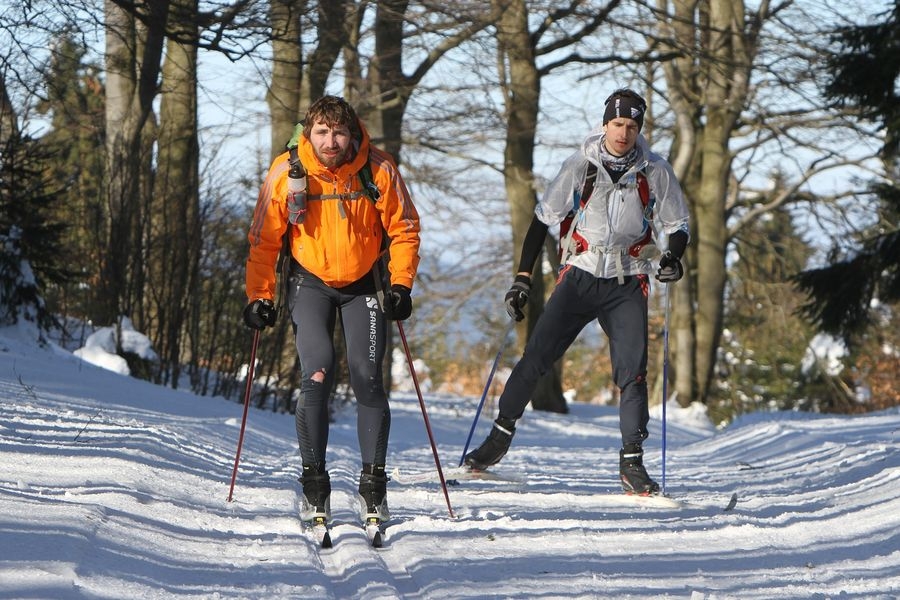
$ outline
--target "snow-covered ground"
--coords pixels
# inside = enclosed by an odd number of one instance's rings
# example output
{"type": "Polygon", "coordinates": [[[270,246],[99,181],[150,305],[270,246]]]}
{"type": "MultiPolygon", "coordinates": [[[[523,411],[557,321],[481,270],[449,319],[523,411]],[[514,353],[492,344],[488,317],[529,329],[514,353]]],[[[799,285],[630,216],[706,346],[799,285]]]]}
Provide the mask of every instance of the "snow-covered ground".
{"type": "MultiPolygon", "coordinates": [[[[13,329],[3,329],[0,338],[0,597],[25,599],[279,598],[693,598],[896,598],[900,593],[900,410],[851,418],[782,413],[752,415],[718,432],[697,411],[667,409],[666,489],[680,508],[635,504],[618,495],[617,471],[618,427],[614,408],[573,404],[569,416],[528,412],[499,471],[524,481],[466,481],[450,487],[452,519],[439,484],[388,485],[393,516],[382,551],[369,548],[357,523],[355,487],[359,468],[354,413],[342,414],[332,428],[329,463],[332,476],[335,549],[319,551],[295,517],[299,461],[291,416],[251,409],[233,502],[227,501],[242,412],[240,404],[156,387],[91,365],[60,349],[42,349],[13,329]],[[725,510],[733,493],[739,496],[733,510],[725,510]]],[[[389,468],[414,473],[434,470],[434,461],[416,395],[395,396],[389,468]]],[[[457,465],[479,399],[428,395],[424,398],[444,468],[457,465]]],[[[646,459],[651,473],[661,475],[660,421],[655,415],[646,459]]],[[[473,444],[483,439],[494,412],[490,407],[480,422],[473,444]]]]}

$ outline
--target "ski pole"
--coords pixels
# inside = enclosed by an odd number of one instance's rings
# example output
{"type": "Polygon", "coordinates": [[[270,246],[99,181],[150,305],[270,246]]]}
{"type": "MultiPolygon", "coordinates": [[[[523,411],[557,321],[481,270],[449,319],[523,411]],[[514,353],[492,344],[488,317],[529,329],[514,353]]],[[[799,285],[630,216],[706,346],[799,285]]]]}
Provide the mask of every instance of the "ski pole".
{"type": "Polygon", "coordinates": [[[666,487],[666,416],[667,394],[668,367],[669,347],[668,341],[669,331],[669,284],[665,283],[664,316],[664,329],[663,334],[664,346],[662,390],[662,494],[665,495],[666,487]]]}
{"type": "Polygon", "coordinates": [[[399,321],[396,321],[399,333],[406,356],[410,373],[414,384],[433,454],[441,485],[448,509],[451,518],[455,518],[449,497],[448,489],[442,469],[437,449],[427,413],[426,408],[415,371],[412,357],[410,352],[402,323],[399,321]]]}
{"type": "Polygon", "coordinates": [[[249,364],[244,397],[244,405],[243,414],[231,481],[229,493],[227,501],[231,502],[236,479],[248,413],[252,383],[254,373],[255,361],[260,334],[260,330],[255,330],[253,338],[250,360],[249,364]]]}
{"type": "Polygon", "coordinates": [[[496,370],[503,351],[507,343],[507,340],[516,322],[511,319],[504,330],[503,337],[499,348],[495,358],[486,383],[472,424],[459,462],[459,466],[463,465],[466,454],[474,433],[479,417],[481,413],[496,370]]]}

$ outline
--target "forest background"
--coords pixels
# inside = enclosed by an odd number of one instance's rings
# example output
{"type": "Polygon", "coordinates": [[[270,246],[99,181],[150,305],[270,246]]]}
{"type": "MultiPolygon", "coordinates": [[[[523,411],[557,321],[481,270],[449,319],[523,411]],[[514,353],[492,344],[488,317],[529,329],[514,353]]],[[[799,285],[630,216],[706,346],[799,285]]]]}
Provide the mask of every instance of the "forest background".
{"type": "MultiPolygon", "coordinates": [[[[668,333],[668,391],[683,405],[700,401],[718,423],[760,408],[861,412],[900,404],[900,329],[898,325],[898,117],[900,2],[539,0],[431,1],[187,0],[35,0],[0,4],[0,313],[3,323],[26,317],[63,331],[63,343],[77,348],[99,326],[134,327],[151,338],[158,359],[145,361],[118,342],[133,375],[176,388],[240,399],[252,338],[242,322],[247,233],[259,184],[312,99],[331,92],[354,104],[376,143],[396,157],[422,217],[422,262],[414,291],[414,315],[406,326],[410,349],[431,391],[479,395],[495,355],[504,347],[497,384],[516,359],[554,283],[556,241],[549,235],[525,321],[505,340],[508,321],[502,303],[536,200],[561,163],[600,120],[604,98],[616,87],[634,87],[650,101],[643,134],[674,166],[692,211],[692,240],[685,259],[686,277],[669,289],[655,285],[651,301],[651,398],[661,399],[664,342],[668,333]]],[[[591,325],[531,398],[536,409],[565,412],[570,399],[615,404],[606,342],[598,325],[591,325]]],[[[300,373],[288,318],[261,336],[253,404],[279,411],[292,411],[300,373]]],[[[344,368],[336,381],[335,402],[350,400],[344,368]]],[[[387,360],[406,360],[398,349],[387,360]]]]}

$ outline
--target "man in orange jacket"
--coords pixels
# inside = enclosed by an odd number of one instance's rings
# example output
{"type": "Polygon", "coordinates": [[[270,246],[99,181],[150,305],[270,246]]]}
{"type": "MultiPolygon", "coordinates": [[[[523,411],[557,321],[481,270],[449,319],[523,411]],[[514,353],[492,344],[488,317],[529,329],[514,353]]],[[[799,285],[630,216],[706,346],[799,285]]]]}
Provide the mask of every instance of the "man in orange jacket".
{"type": "Polygon", "coordinates": [[[290,262],[286,302],[291,315],[302,372],[300,392],[295,414],[302,464],[301,520],[308,521],[329,519],[330,478],[325,466],[329,424],[328,403],[336,365],[333,335],[338,310],[342,319],[352,388],[357,401],[359,442],[362,466],[359,484],[362,519],[383,522],[388,518],[385,466],[391,415],[383,380],[382,365],[387,334],[386,319],[406,320],[412,312],[411,290],[419,261],[419,216],[392,156],[371,145],[368,133],[351,106],[342,97],[326,96],[311,104],[305,118],[303,133],[297,137],[296,155],[289,151],[274,159],[260,191],[249,234],[250,248],[246,274],[247,305],[243,314],[246,325],[258,330],[275,324],[276,265],[285,235],[289,236],[290,262]],[[388,273],[380,274],[382,249],[389,248],[388,273]],[[366,191],[363,181],[369,170],[374,188],[366,191]]]}

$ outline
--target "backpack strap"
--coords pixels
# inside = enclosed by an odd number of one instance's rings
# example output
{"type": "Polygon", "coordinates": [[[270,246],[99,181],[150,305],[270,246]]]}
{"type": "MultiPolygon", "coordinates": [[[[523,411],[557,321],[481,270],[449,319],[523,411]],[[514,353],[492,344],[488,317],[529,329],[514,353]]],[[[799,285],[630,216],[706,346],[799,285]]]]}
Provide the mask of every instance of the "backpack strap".
{"type": "Polygon", "coordinates": [[[371,201],[375,204],[381,196],[380,191],[374,181],[370,160],[367,160],[358,174],[361,183],[364,191],[371,201]]]}
{"type": "MultiPolygon", "coordinates": [[[[288,220],[288,227],[282,237],[282,248],[277,261],[276,272],[280,272],[282,286],[276,306],[276,314],[280,316],[285,304],[286,299],[288,295],[290,262],[291,253],[290,248],[290,236],[288,232],[291,224],[288,220]]],[[[286,146],[289,152],[289,170],[294,171],[299,167],[302,171],[303,165],[299,158],[297,140],[300,132],[302,132],[302,123],[298,123],[295,127],[293,136],[286,146]]]]}
{"type": "MultiPolygon", "coordinates": [[[[573,252],[572,247],[572,241],[576,234],[576,229],[582,217],[583,213],[592,193],[598,174],[598,166],[589,161],[582,188],[578,201],[578,206],[566,216],[560,224],[560,245],[559,249],[560,265],[564,265],[573,252]]],[[[574,253],[579,253],[587,249],[583,238],[579,235],[576,240],[574,253]]]]}
{"type": "MultiPolygon", "coordinates": [[[[586,173],[578,205],[560,224],[560,264],[563,265],[574,254],[578,254],[589,249],[587,243],[576,231],[592,194],[598,174],[598,167],[593,163],[589,163],[586,173]]],[[[626,250],[631,256],[639,258],[643,249],[652,243],[652,230],[650,226],[655,206],[655,198],[649,184],[645,165],[635,174],[635,183],[626,185],[636,187],[643,209],[645,224],[645,234],[641,239],[626,250]]],[[[617,252],[615,259],[620,282],[623,282],[623,275],[622,252],[617,252]]]]}
{"type": "Polygon", "coordinates": [[[645,166],[636,174],[636,182],[639,195],[644,211],[645,235],[637,242],[628,248],[628,253],[635,258],[640,258],[644,248],[653,242],[652,229],[650,225],[653,219],[656,199],[650,188],[645,166]]]}
{"type": "MultiPolygon", "coordinates": [[[[389,289],[390,285],[388,269],[389,251],[390,241],[386,229],[382,226],[382,233],[381,248],[372,270],[376,288],[376,295],[380,305],[384,311],[384,297],[385,289],[389,289]]],[[[358,173],[359,178],[366,195],[375,206],[382,195],[374,181],[370,158],[369,158],[358,173]]]]}
{"type": "MultiPolygon", "coordinates": [[[[357,191],[344,194],[308,194],[306,197],[307,201],[318,200],[337,200],[352,201],[365,196],[375,205],[382,194],[375,183],[370,162],[368,159],[358,173],[362,188],[362,191],[357,191]]],[[[297,145],[291,145],[296,138],[296,135],[288,145],[289,157],[289,163],[292,170],[298,166],[302,167],[298,152],[297,145]]],[[[342,206],[340,209],[342,216],[347,218],[342,206]]]]}

